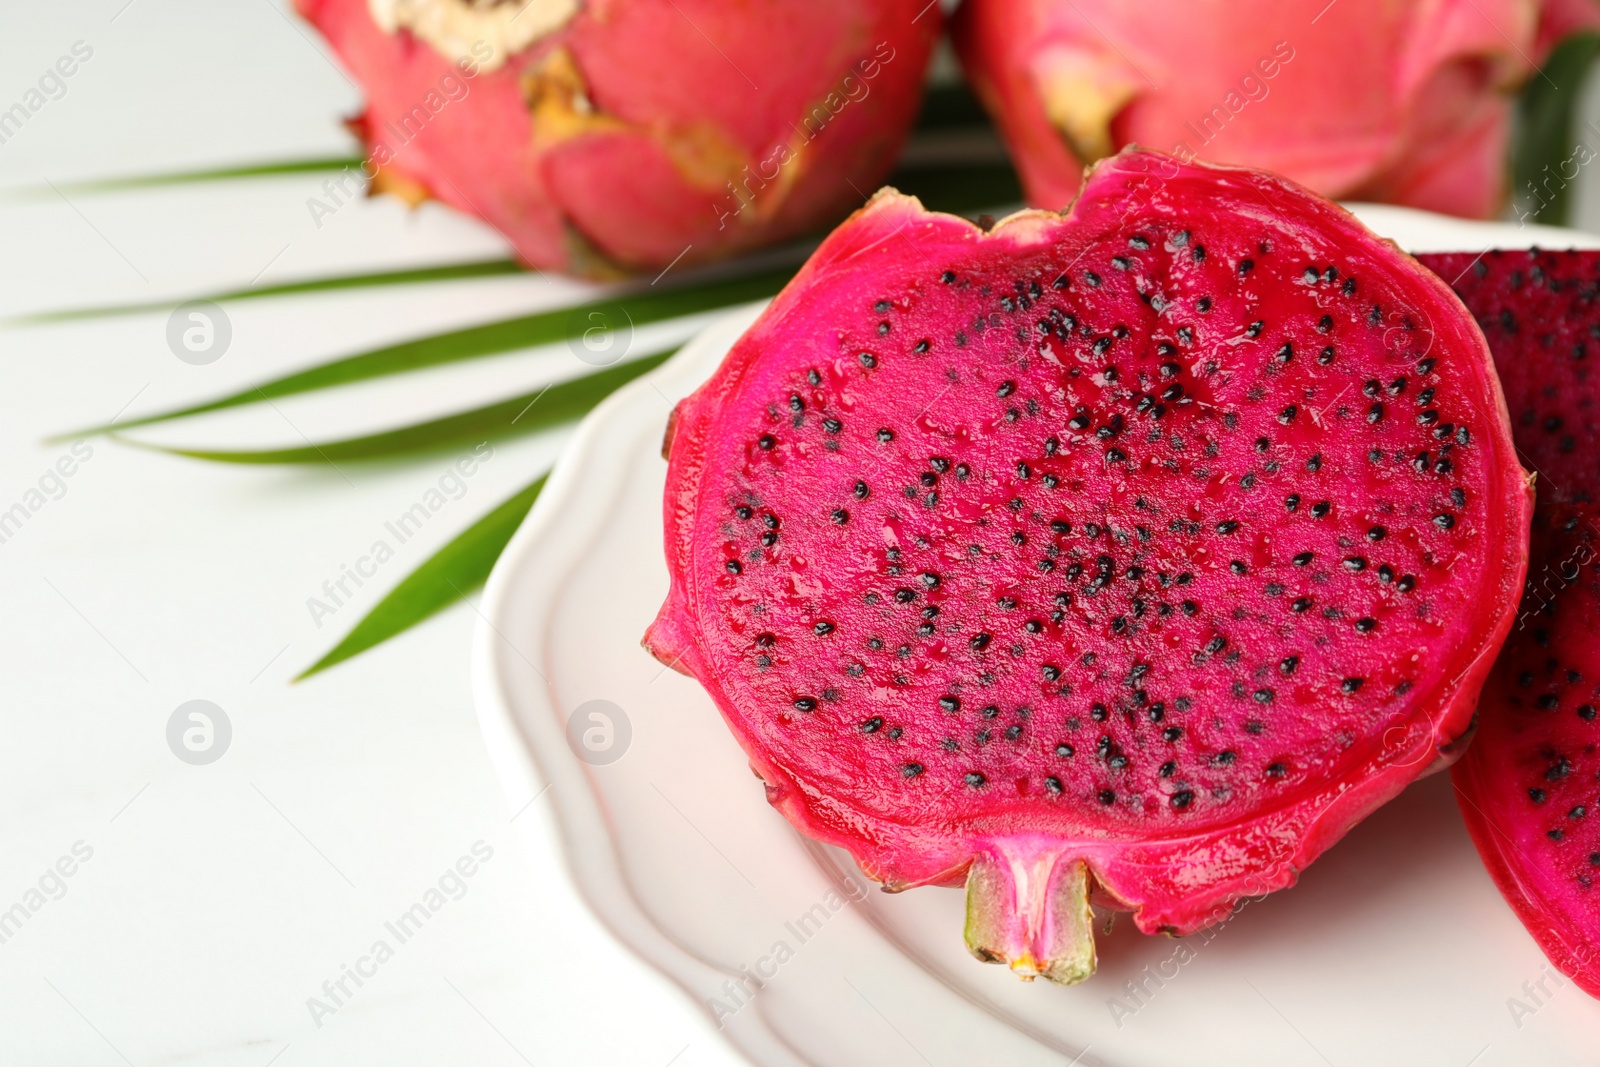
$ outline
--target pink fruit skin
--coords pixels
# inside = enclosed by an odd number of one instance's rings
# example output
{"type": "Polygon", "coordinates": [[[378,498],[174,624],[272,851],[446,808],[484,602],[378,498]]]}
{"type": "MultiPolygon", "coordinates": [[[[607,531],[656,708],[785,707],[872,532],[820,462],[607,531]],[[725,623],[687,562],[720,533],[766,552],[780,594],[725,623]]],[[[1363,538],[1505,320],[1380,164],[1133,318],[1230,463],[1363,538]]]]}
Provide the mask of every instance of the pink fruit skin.
{"type": "Polygon", "coordinates": [[[372,148],[380,170],[496,227],[533,267],[602,276],[711,259],[798,235],[837,219],[888,174],[919,107],[924,69],[940,27],[939,9],[911,0],[758,0],[733,4],[712,0],[588,0],[568,22],[509,58],[505,65],[466,76],[447,56],[404,28],[389,34],[375,23],[366,0],[296,0],[299,11],[317,27],[367,94],[367,107],[355,126],[372,148]],[[528,80],[564,51],[580,77],[583,100],[537,122],[528,80]],[[437,111],[399,135],[401,123],[431,96],[437,111]]]}
{"type": "Polygon", "coordinates": [[[1505,201],[1511,92],[1531,75],[1561,36],[1600,25],[1600,6],[1590,0],[1293,0],[966,0],[952,29],[966,72],[1004,132],[1031,203],[1060,208],[1075,194],[1084,160],[1051,117],[1051,102],[1083,114],[1085,99],[1102,101],[1098,116],[1085,114],[1083,131],[1100,129],[1113,147],[1138,144],[1200,159],[1270,169],[1331,197],[1388,202],[1470,217],[1491,217],[1505,201]]]}
{"type": "Polygon", "coordinates": [[[1600,997],[1600,906],[1590,873],[1600,871],[1588,858],[1600,848],[1600,837],[1587,823],[1597,812],[1595,741],[1598,724],[1577,712],[1600,697],[1600,583],[1594,566],[1600,558],[1600,514],[1591,507],[1541,507],[1535,521],[1528,595],[1522,605],[1523,614],[1484,689],[1479,728],[1467,755],[1451,769],[1460,807],[1477,849],[1500,891],[1552,963],[1591,996],[1600,997]],[[1553,781],[1546,774],[1556,756],[1570,757],[1574,769],[1553,781]],[[1535,805],[1527,794],[1531,787],[1548,795],[1535,805]],[[1590,813],[1577,819],[1568,813],[1581,803],[1590,813]],[[1582,524],[1576,531],[1560,529],[1568,520],[1582,524]],[[1576,682],[1564,676],[1567,667],[1579,670],[1576,682]],[[1558,842],[1548,837],[1551,830],[1564,835],[1558,842]],[[1537,701],[1554,697],[1550,708],[1537,701]]]}
{"type": "Polygon", "coordinates": [[[1247,822],[1212,826],[1191,835],[1140,837],[1097,825],[1091,813],[1023,804],[976,819],[959,816],[908,824],[838,801],[833,790],[775,753],[776,738],[757,708],[741,706],[731,693],[700,629],[696,600],[709,594],[696,568],[695,541],[709,534],[696,515],[701,484],[730,446],[716,439],[719,416],[746,395],[774,388],[762,357],[779,339],[805,333],[810,289],[854,293],[867,302],[883,276],[895,276],[913,256],[919,269],[958,264],[986,248],[1001,256],[1060,239],[1075,228],[1116,227],[1130,203],[1170,196],[1209,204],[1223,180],[1240,203],[1289,202],[1350,247],[1371,248],[1376,240],[1346,213],[1271,175],[1179,163],[1154,153],[1125,152],[1096,166],[1069,214],[1025,211],[985,234],[965,219],[925,211],[913,199],[882,193],[834,232],[727,357],[712,379],[678,406],[668,431],[669,466],[663,516],[671,590],[644,643],[661,661],[702,681],[766,784],[768,800],[807,835],[851,851],[865,872],[889,889],[960,884],[973,858],[1000,840],[1043,854],[1063,843],[1090,868],[1103,903],[1132,911],[1142,932],[1188,933],[1226,917],[1233,901],[1293,885],[1303,868],[1452,748],[1471,725],[1478,692],[1510,625],[1526,565],[1525,539],[1532,493],[1514,459],[1504,406],[1482,336],[1443,283],[1402,254],[1386,253],[1399,273],[1416,276],[1418,305],[1436,329],[1435,347],[1458,363],[1471,389],[1488,398],[1489,425],[1474,439],[1491,452],[1490,510],[1504,525],[1485,567],[1478,614],[1459,647],[1431,649],[1451,662],[1407,725],[1374,740],[1359,774],[1313,783],[1277,808],[1259,811],[1247,822]]]}

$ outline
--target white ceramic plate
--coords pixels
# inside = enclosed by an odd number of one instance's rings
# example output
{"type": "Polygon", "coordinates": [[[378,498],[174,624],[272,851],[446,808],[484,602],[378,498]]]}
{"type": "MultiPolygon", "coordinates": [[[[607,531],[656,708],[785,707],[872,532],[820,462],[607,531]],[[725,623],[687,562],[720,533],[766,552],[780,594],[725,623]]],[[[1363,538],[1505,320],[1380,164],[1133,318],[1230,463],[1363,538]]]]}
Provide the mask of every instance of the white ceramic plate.
{"type": "MultiPolygon", "coordinates": [[[[893,896],[872,891],[846,855],[805,841],[770,808],[713,705],[694,682],[659,666],[638,644],[668,587],[661,545],[662,435],[670,406],[705,379],[760,309],[753,305],[729,314],[661,368],[609,398],[581,426],[538,503],[491,575],[476,637],[475,690],[489,750],[517,805],[548,782],[577,886],[614,934],[702,1003],[734,1045],[760,1067],[784,1065],[982,1064],[1233,1065],[1525,1064],[1595,1062],[1600,1006],[1554,973],[1496,892],[1468,840],[1444,775],[1423,781],[1372,817],[1305,873],[1298,887],[1249,905],[1220,927],[1180,940],[1139,935],[1125,919],[1100,941],[1100,973],[1076,989],[1019,981],[1003,968],[980,965],[962,947],[962,893],[930,888],[893,896]],[[606,723],[588,715],[598,708],[610,719],[610,763],[579,758],[583,742],[569,743],[569,719],[603,747],[606,723]]],[[[1596,239],[1569,231],[1469,223],[1393,208],[1362,208],[1366,223],[1411,250],[1594,246],[1596,239]]]]}

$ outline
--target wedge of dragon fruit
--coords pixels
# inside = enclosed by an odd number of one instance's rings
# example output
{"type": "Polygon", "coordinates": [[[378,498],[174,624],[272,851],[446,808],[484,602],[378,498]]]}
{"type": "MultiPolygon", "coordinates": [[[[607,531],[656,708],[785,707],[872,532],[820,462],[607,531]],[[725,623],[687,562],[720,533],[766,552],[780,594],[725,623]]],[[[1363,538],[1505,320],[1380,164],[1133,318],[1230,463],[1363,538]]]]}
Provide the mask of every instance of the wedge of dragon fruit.
{"type": "Polygon", "coordinates": [[[1097,165],[1070,212],[1022,211],[986,229],[885,189],[833,234],[672,420],[664,511],[671,590],[644,643],[660,660],[701,680],[745,749],[773,804],[807,835],[846,848],[885,889],[966,884],[968,946],[977,957],[1070,984],[1094,971],[1090,900],[1133,912],[1141,930],[1187,933],[1225,917],[1236,899],[1290,886],[1309,862],[1453,747],[1469,726],[1478,691],[1511,622],[1524,575],[1529,496],[1482,336],[1445,285],[1337,207],[1277,177],[1130,150],[1097,165]]]}
{"type": "Polygon", "coordinates": [[[372,187],[417,201],[430,196],[483,219],[507,237],[523,260],[537,267],[602,277],[706,260],[802,234],[836,221],[889,173],[921,102],[923,72],[940,28],[940,8],[922,0],[545,0],[295,0],[366,92],[366,109],[351,125],[366,144],[372,187]]]}
{"type": "Polygon", "coordinates": [[[1479,323],[1493,354],[1512,420],[1514,440],[1525,466],[1536,474],[1539,501],[1600,501],[1600,372],[1600,251],[1493,250],[1483,253],[1424,254],[1417,258],[1452,286],[1479,323]]]}
{"type": "Polygon", "coordinates": [[[1484,690],[1477,734],[1465,757],[1452,769],[1460,808],[1477,847],[1496,884],[1553,964],[1591,995],[1600,997],[1600,764],[1600,572],[1600,513],[1586,505],[1551,505],[1535,512],[1529,574],[1519,619],[1484,690]]]}
{"type": "Polygon", "coordinates": [[[1529,573],[1518,620],[1484,689],[1477,738],[1453,772],[1460,808],[1481,856],[1500,890],[1554,965],[1592,995],[1600,997],[1600,752],[1600,481],[1600,384],[1589,372],[1600,352],[1600,253],[1528,250],[1418,257],[1453,285],[1488,337],[1510,407],[1515,444],[1536,475],[1540,506],[1535,513],[1529,573]]]}

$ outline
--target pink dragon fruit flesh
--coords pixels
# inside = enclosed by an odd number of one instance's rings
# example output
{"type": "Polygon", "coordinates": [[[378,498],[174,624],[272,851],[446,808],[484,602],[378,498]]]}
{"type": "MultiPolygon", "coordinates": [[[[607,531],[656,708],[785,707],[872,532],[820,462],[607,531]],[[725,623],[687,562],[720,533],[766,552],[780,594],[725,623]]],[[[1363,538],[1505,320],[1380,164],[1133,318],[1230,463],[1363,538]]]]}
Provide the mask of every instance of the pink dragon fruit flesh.
{"type": "Polygon", "coordinates": [[[1600,820],[1600,721],[1600,571],[1600,513],[1591,505],[1556,504],[1536,510],[1527,587],[1521,615],[1485,687],[1476,738],[1465,757],[1452,769],[1460,808],[1477,847],[1496,884],[1551,961],[1590,995],[1600,997],[1600,820]]]}
{"type": "Polygon", "coordinates": [[[1600,395],[1592,369],[1600,359],[1600,252],[1496,251],[1483,254],[1424,255],[1418,258],[1452,284],[1485,331],[1506,392],[1516,445],[1536,476],[1540,506],[1534,516],[1530,566],[1518,620],[1483,691],[1476,741],[1453,770],[1459,805],[1480,854],[1501,892],[1554,965],[1592,996],[1600,997],[1600,702],[1600,395]]]}
{"type": "Polygon", "coordinates": [[[887,889],[966,884],[968,946],[978,958],[1071,984],[1094,970],[1090,901],[1131,911],[1143,932],[1186,933],[1226,917],[1232,901],[1292,885],[1308,862],[1462,741],[1483,679],[1511,623],[1524,574],[1530,497],[1482,334],[1445,284],[1335,206],[1278,177],[1129,150],[1097,164],[1068,212],[1022,211],[986,229],[885,189],[833,234],[672,420],[664,511],[671,590],[644,643],[659,659],[701,680],[744,748],[770,799],[803,833],[846,849],[887,889]]]}
{"type": "Polygon", "coordinates": [[[707,260],[808,232],[836,221],[889,173],[920,104],[925,66],[941,26],[939,6],[921,0],[398,0],[296,0],[297,9],[321,32],[367,95],[365,111],[352,125],[369,147],[365,169],[379,191],[396,192],[414,202],[432,196],[497,228],[531,266],[602,277],[707,260]]]}
{"type": "Polygon", "coordinates": [[[1524,464],[1536,474],[1539,502],[1589,502],[1600,506],[1600,340],[1600,251],[1493,250],[1481,253],[1423,254],[1417,259],[1449,283],[1477,319],[1493,354],[1511,416],[1514,439],[1524,464]]]}

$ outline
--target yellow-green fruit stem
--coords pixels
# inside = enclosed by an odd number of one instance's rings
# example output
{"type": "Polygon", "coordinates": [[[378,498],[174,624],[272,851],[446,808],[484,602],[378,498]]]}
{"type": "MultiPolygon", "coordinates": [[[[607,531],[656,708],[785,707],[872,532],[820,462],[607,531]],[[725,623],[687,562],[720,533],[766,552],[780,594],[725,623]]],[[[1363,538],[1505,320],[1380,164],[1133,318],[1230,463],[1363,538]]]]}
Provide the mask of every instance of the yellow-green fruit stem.
{"type": "Polygon", "coordinates": [[[1096,965],[1088,866],[1080,859],[1067,857],[1059,850],[1039,847],[1035,842],[993,842],[972,861],[967,880],[966,943],[974,956],[986,962],[1003,962],[1026,981],[1040,975],[1063,985],[1073,985],[1093,975],[1096,965]]]}

